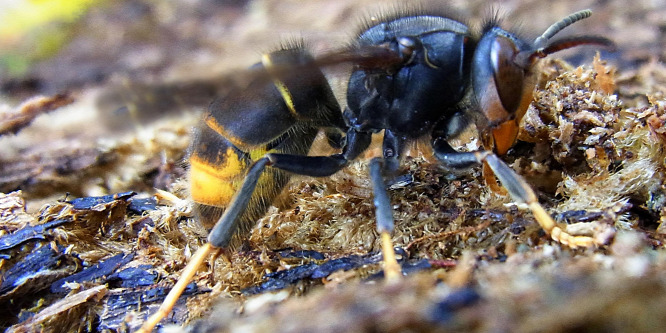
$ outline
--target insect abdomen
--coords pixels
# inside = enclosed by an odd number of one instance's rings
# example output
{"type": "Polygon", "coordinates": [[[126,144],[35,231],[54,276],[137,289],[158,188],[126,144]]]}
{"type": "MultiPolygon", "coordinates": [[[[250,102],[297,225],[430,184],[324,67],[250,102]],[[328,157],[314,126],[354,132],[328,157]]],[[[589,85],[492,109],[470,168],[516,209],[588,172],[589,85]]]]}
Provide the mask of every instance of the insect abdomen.
{"type": "MultiPolygon", "coordinates": [[[[190,160],[190,188],[191,196],[195,204],[195,214],[204,227],[209,228],[213,227],[229,204],[234,195],[240,188],[249,168],[253,162],[268,153],[277,153],[303,155],[307,154],[317,133],[317,129],[312,127],[298,126],[272,142],[249,151],[243,151],[209,127],[204,123],[199,130],[193,142],[190,160]]],[[[230,247],[236,247],[241,239],[245,239],[247,234],[259,218],[261,218],[288,182],[290,177],[288,173],[274,168],[267,168],[261,176],[256,190],[251,197],[248,207],[238,223],[238,228],[234,235],[228,235],[230,247]]]]}

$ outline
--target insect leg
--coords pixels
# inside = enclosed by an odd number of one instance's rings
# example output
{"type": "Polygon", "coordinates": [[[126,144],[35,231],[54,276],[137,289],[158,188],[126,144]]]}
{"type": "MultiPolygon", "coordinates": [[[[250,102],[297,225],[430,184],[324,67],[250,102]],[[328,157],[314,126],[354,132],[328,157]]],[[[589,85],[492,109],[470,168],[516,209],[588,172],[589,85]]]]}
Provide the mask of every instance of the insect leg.
{"type": "Polygon", "coordinates": [[[208,241],[211,245],[217,248],[223,248],[228,245],[238,227],[237,225],[243,213],[247,207],[251,197],[255,189],[260,176],[265,168],[270,163],[269,158],[265,157],[256,161],[250,168],[246,176],[242,186],[235,196],[230,205],[215,225],[209,234],[208,241]]]}
{"type": "MultiPolygon", "coordinates": [[[[383,171],[394,172],[398,165],[397,158],[402,145],[402,140],[393,136],[388,130],[385,134],[384,148],[385,159],[375,158],[370,161],[370,175],[374,196],[374,203],[376,210],[377,230],[380,234],[384,259],[384,272],[388,281],[393,281],[400,277],[402,273],[396,258],[391,238],[394,227],[394,223],[390,201],[382,175],[383,171]]],[[[328,176],[345,167],[349,160],[353,159],[368,147],[371,137],[370,133],[360,132],[349,130],[347,136],[347,144],[343,153],[329,156],[302,156],[282,154],[272,154],[266,155],[271,161],[271,166],[293,173],[317,177],[328,176]]]]}
{"type": "Polygon", "coordinates": [[[356,157],[369,146],[372,134],[350,130],[347,135],[347,144],[343,153],[329,156],[305,156],[299,155],[270,153],[254,162],[250,168],[240,188],[223,214],[210,232],[207,244],[199,248],[191,260],[184,269],[179,280],[169,293],[158,311],[149,318],[138,332],[150,332],[159,321],[168,315],[186,286],[190,282],[199,266],[203,263],[210,254],[223,249],[227,247],[248,204],[263,172],[267,166],[273,167],[297,174],[315,176],[328,176],[345,167],[348,161],[356,157]]]}
{"type": "Polygon", "coordinates": [[[329,176],[340,170],[346,166],[348,162],[354,159],[370,145],[371,139],[371,133],[365,132],[358,132],[353,129],[349,129],[346,136],[346,144],[342,153],[328,156],[304,156],[300,155],[272,153],[267,155],[270,160],[271,166],[282,170],[296,174],[317,177],[322,177],[329,176]]]}
{"type": "MultiPolygon", "coordinates": [[[[396,259],[391,239],[391,234],[394,228],[394,224],[391,205],[381,173],[386,170],[392,173],[392,167],[397,167],[397,157],[400,147],[399,140],[385,139],[384,150],[393,152],[386,159],[375,158],[370,161],[370,174],[374,196],[374,204],[376,208],[377,231],[381,234],[382,250],[384,257],[384,269],[387,280],[391,281],[401,276],[401,269],[396,259]]],[[[347,163],[362,151],[366,149],[369,144],[370,134],[352,131],[348,135],[348,141],[344,153],[327,156],[303,156],[283,154],[268,154],[272,167],[298,174],[319,177],[328,176],[345,167],[347,163]]]]}
{"type": "Polygon", "coordinates": [[[477,160],[486,162],[489,167],[508,191],[512,198],[517,201],[526,203],[531,210],[540,226],[550,235],[552,239],[572,248],[581,247],[593,247],[602,243],[593,237],[570,235],[559,227],[551,217],[539,203],[537,198],[530,186],[526,183],[524,179],[517,174],[498,157],[494,153],[486,152],[476,152],[477,160]]]}
{"type": "Polygon", "coordinates": [[[584,236],[576,236],[569,234],[560,228],[551,217],[539,203],[535,193],[522,177],[517,174],[496,155],[488,151],[466,152],[457,152],[447,144],[435,140],[433,144],[436,158],[445,165],[456,168],[468,167],[473,164],[481,164],[485,162],[506,189],[512,198],[516,201],[526,203],[529,207],[540,226],[550,235],[553,240],[573,248],[580,247],[591,247],[596,245],[600,245],[603,241],[599,241],[592,237],[584,236]]]}
{"type": "Polygon", "coordinates": [[[449,143],[448,140],[455,138],[463,132],[469,125],[470,121],[463,111],[459,111],[454,113],[451,117],[437,123],[434,128],[432,134],[432,146],[436,158],[447,167],[457,169],[466,169],[478,163],[473,153],[461,152],[456,151],[449,143]]]}
{"type": "Polygon", "coordinates": [[[374,203],[376,210],[376,215],[377,231],[379,232],[382,242],[382,250],[384,261],[384,270],[386,278],[389,282],[397,280],[402,274],[402,270],[396,259],[393,244],[391,239],[391,235],[394,229],[394,223],[391,204],[382,175],[383,164],[381,158],[377,157],[372,159],[369,164],[370,172],[370,177],[373,189],[374,203]]]}
{"type": "Polygon", "coordinates": [[[154,313],[145,321],[140,329],[135,332],[138,333],[146,333],[151,332],[158,323],[169,314],[181,295],[196,273],[201,264],[202,264],[211,253],[222,250],[214,247],[209,243],[207,243],[198,249],[190,260],[181,274],[177,282],[169,292],[158,310],[154,313]]]}
{"type": "Polygon", "coordinates": [[[457,152],[446,140],[438,139],[433,141],[433,148],[435,157],[446,167],[456,169],[465,169],[478,164],[479,162],[476,157],[474,152],[457,152]]]}
{"type": "Polygon", "coordinates": [[[241,188],[234,197],[230,205],[211,231],[208,237],[208,243],[199,248],[188,263],[183,271],[176,284],[170,291],[162,304],[158,310],[146,320],[138,332],[148,332],[152,331],[155,325],[169,314],[180,296],[194,276],[197,270],[211,253],[215,253],[220,251],[228,245],[237,227],[237,225],[254,191],[260,176],[265,168],[269,163],[269,159],[265,157],[256,161],[250,168],[241,188]]]}

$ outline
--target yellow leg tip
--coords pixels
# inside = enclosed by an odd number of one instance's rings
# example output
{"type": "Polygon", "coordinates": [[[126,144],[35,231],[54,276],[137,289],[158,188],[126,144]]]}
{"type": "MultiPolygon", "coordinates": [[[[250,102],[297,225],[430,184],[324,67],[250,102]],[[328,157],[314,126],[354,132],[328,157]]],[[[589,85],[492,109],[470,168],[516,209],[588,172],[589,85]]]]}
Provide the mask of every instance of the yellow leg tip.
{"type": "Polygon", "coordinates": [[[382,245],[382,249],[384,265],[384,271],[385,277],[387,282],[393,282],[401,279],[402,275],[402,271],[401,267],[397,261],[390,234],[387,232],[382,232],[381,235],[382,245]]]}
{"type": "Polygon", "coordinates": [[[594,247],[599,245],[593,237],[571,235],[556,225],[554,221],[538,202],[533,202],[528,204],[533,213],[537,221],[544,230],[550,235],[552,239],[560,243],[573,249],[581,247],[586,248],[594,247]]]}
{"type": "Polygon", "coordinates": [[[140,333],[145,333],[152,332],[155,326],[164,318],[169,314],[186,287],[192,279],[200,265],[201,265],[209,254],[218,249],[207,243],[199,248],[181,274],[180,278],[168,294],[159,309],[145,321],[141,328],[135,332],[140,333]]]}

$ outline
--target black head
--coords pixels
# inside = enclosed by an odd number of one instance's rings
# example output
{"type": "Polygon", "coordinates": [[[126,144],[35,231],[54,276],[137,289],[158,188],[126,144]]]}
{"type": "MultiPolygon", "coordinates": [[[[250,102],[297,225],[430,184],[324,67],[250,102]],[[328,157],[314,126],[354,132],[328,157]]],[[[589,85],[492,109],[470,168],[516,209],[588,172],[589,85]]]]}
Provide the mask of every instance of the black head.
{"type": "Polygon", "coordinates": [[[519,123],[530,104],[535,84],[534,78],[531,74],[532,69],[537,60],[557,51],[585,44],[595,44],[605,46],[612,46],[612,42],[605,38],[594,36],[581,36],[556,40],[550,40],[554,35],[568,26],[591,15],[591,10],[583,10],[570,15],[549,27],[544,33],[532,42],[526,41],[494,24],[486,27],[477,45],[472,62],[472,75],[473,94],[482,114],[477,124],[483,136],[484,145],[491,147],[500,155],[505,154],[514,143],[518,133],[519,123]]]}

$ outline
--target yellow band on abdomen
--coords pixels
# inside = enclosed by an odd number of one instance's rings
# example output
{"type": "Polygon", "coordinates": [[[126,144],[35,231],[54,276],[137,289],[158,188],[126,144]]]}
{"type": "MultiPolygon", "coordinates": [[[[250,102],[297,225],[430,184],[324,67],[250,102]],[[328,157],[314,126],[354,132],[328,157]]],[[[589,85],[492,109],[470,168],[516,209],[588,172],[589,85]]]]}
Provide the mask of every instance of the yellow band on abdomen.
{"type": "Polygon", "coordinates": [[[194,155],[190,159],[190,192],[193,200],[198,203],[219,207],[225,207],[230,201],[245,176],[245,171],[247,167],[245,162],[240,160],[238,155],[231,149],[227,149],[227,153],[220,160],[220,164],[213,164],[194,155]]]}

